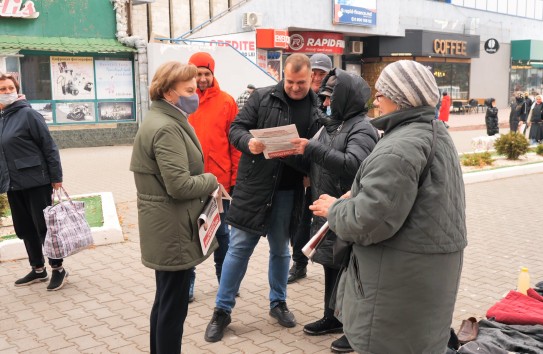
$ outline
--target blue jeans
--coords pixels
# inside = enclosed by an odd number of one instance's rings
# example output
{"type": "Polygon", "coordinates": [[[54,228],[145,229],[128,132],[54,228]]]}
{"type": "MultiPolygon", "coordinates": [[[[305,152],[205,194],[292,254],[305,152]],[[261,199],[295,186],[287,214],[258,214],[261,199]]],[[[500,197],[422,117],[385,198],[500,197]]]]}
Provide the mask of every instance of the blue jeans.
{"type": "MultiPolygon", "coordinates": [[[[277,306],[279,302],[286,301],[287,291],[287,283],[290,259],[289,246],[289,228],[293,205],[294,191],[277,191],[272,207],[267,238],[270,248],[268,277],[270,288],[270,308],[277,306]]],[[[223,265],[221,280],[216,298],[216,307],[230,312],[235,305],[235,297],[239,290],[241,282],[246,272],[249,260],[259,240],[261,235],[248,232],[232,227],[230,244],[223,265]]]]}
{"type": "MultiPolygon", "coordinates": [[[[228,212],[230,201],[226,200],[223,200],[223,208],[224,212],[220,214],[221,224],[218,229],[215,236],[218,242],[219,247],[214,251],[214,258],[216,273],[217,278],[220,284],[220,280],[222,269],[223,263],[229,246],[230,236],[230,230],[228,225],[225,221],[227,211],[228,212]]],[[[192,283],[194,283],[195,277],[195,267],[191,268],[190,277],[192,283]]]]}

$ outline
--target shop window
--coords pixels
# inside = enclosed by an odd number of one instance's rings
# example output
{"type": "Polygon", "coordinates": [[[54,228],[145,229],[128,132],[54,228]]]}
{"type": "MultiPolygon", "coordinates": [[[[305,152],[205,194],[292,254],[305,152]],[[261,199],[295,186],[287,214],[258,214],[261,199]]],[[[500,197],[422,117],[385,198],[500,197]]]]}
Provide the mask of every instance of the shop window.
{"type": "Polygon", "coordinates": [[[458,99],[465,100],[469,99],[469,76],[470,64],[466,63],[450,63],[447,62],[443,63],[425,63],[425,65],[430,65],[439,88],[440,92],[447,91],[451,97],[451,99],[458,99]]]}
{"type": "Polygon", "coordinates": [[[49,60],[49,56],[25,56],[20,59],[21,68],[21,72],[24,73],[21,77],[21,82],[22,90],[28,100],[52,100],[51,81],[51,74],[49,60]]]}

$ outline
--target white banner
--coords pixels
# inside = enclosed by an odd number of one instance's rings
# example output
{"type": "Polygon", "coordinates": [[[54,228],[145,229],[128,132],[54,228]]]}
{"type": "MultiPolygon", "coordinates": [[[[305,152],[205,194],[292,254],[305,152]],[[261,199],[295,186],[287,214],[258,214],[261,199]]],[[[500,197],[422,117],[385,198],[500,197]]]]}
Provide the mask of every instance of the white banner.
{"type": "Polygon", "coordinates": [[[93,57],[74,57],[50,56],[51,64],[52,92],[53,100],[70,100],[95,99],[93,57]]]}
{"type": "Polygon", "coordinates": [[[106,61],[100,60],[95,61],[97,98],[100,99],[108,99],[133,98],[133,82],[132,65],[131,61],[113,60],[108,60],[106,61]]]}

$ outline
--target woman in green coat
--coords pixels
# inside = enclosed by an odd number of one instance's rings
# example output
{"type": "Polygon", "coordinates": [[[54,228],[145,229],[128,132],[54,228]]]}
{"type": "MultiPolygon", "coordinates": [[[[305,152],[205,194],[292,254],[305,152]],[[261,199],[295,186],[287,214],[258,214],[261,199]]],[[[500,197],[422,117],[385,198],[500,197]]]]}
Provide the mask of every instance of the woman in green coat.
{"type": "Polygon", "coordinates": [[[135,138],[130,168],[134,173],[136,187],[142,262],[145,266],[155,270],[156,284],[156,294],[150,317],[150,353],[180,353],[183,328],[188,309],[190,269],[205,260],[217,248],[216,241],[204,255],[199,242],[197,220],[209,195],[219,186],[214,174],[204,173],[203,155],[200,144],[186,117],[197,108],[196,81],[197,67],[176,62],[167,62],[157,69],[150,87],[150,97],[153,102],[135,138]]]}
{"type": "Polygon", "coordinates": [[[350,194],[338,199],[323,194],[310,208],[316,216],[326,216],[330,227],[340,239],[353,243],[348,265],[341,277],[337,289],[336,314],[343,324],[344,332],[353,349],[362,354],[444,354],[446,351],[462,267],[464,249],[467,245],[464,184],[456,148],[444,124],[434,122],[434,108],[439,96],[438,88],[433,74],[423,65],[413,61],[401,60],[386,66],[375,84],[376,92],[374,104],[380,109],[381,116],[370,122],[385,133],[372,152],[363,162],[355,178],[350,194]],[[427,165],[429,169],[426,175],[423,171],[427,165]],[[435,153],[431,159],[432,144],[435,153]]]}

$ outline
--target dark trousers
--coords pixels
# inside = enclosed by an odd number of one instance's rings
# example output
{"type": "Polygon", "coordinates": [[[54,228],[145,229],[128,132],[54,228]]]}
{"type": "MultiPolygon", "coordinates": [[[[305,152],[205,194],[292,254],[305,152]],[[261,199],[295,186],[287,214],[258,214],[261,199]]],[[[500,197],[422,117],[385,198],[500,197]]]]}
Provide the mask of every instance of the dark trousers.
{"type": "Polygon", "coordinates": [[[323,266],[324,270],[325,281],[324,302],[324,316],[328,318],[334,317],[334,309],[330,308],[330,302],[334,287],[337,280],[339,274],[339,270],[325,266],[323,266]]]}
{"type": "MultiPolygon", "coordinates": [[[[46,207],[51,205],[52,185],[47,185],[16,191],[8,191],[7,195],[11,210],[14,228],[18,238],[23,239],[28,256],[30,265],[34,268],[39,268],[43,267],[45,263],[42,248],[47,232],[43,211],[46,207]]],[[[53,267],[58,267],[62,265],[63,259],[49,259],[49,264],[53,267]]]]}
{"type": "Polygon", "coordinates": [[[189,284],[190,268],[189,270],[173,271],[155,271],[156,285],[156,294],[150,317],[150,354],[177,354],[181,353],[181,344],[183,332],[183,326],[187,315],[189,296],[189,284]]]}
{"type": "Polygon", "coordinates": [[[303,254],[302,249],[309,241],[311,236],[310,232],[312,213],[309,207],[312,203],[311,192],[311,188],[306,188],[304,199],[303,208],[299,223],[295,234],[292,241],[292,245],[293,251],[292,258],[297,266],[307,266],[308,262],[308,258],[303,254]]]}

